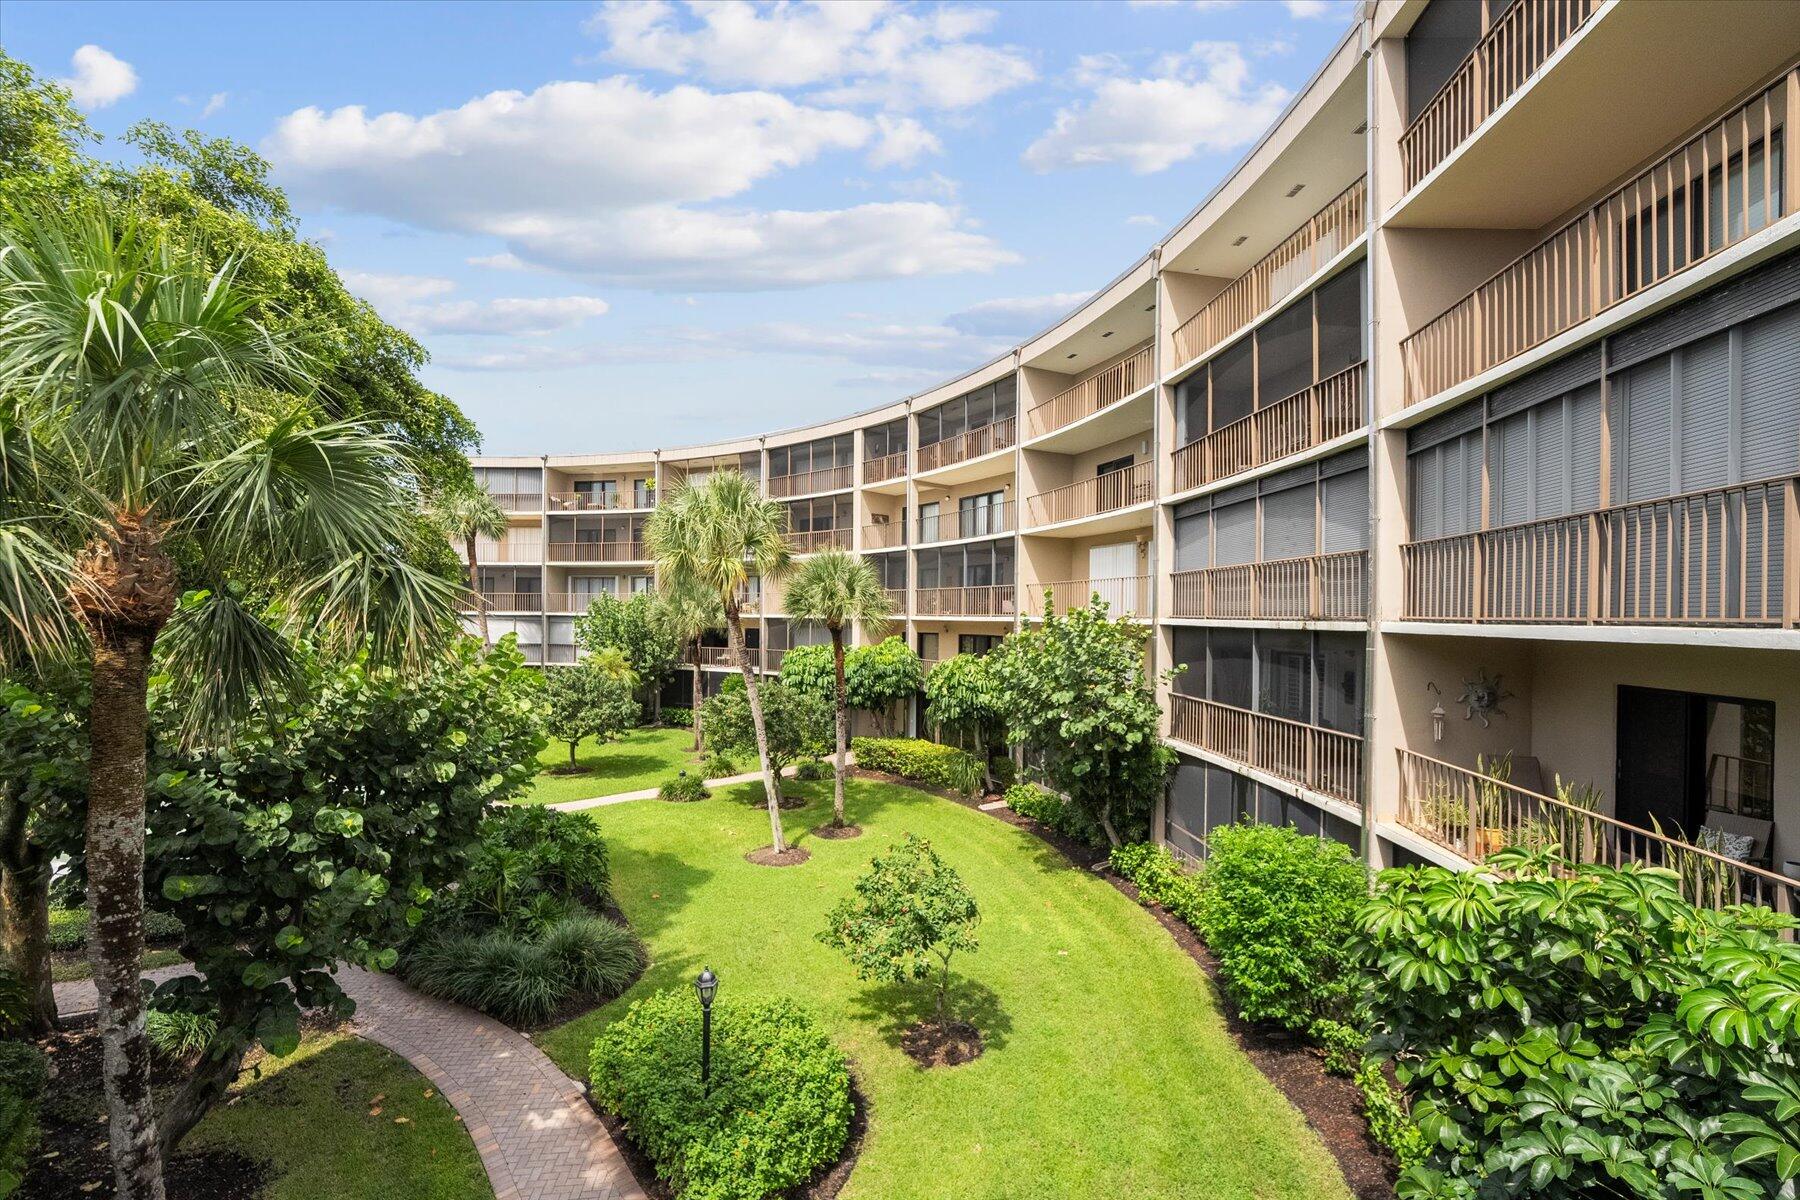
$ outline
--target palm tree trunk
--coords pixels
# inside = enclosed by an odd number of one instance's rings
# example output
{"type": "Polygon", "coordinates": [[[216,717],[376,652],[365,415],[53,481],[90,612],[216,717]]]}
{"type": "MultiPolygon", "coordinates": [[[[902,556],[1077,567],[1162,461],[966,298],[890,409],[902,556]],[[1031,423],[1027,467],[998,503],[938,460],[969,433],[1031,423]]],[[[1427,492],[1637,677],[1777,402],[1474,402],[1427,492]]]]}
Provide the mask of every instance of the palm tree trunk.
{"type": "Polygon", "coordinates": [[[833,825],[840,827],[845,826],[845,778],[847,766],[848,714],[844,648],[842,627],[833,625],[830,629],[833,648],[834,670],[835,731],[834,810],[833,825]]]}
{"type": "Polygon", "coordinates": [[[466,537],[466,550],[470,588],[476,610],[479,630],[484,647],[491,644],[487,611],[479,587],[479,578],[475,535],[471,532],[466,537]]]}
{"type": "Polygon", "coordinates": [[[698,641],[693,646],[691,663],[692,681],[691,712],[694,737],[693,749],[696,754],[703,750],[702,687],[703,676],[700,661],[698,641]]]}
{"type": "Polygon", "coordinates": [[[772,767],[758,688],[748,655],[740,617],[734,605],[726,612],[728,636],[745,683],[758,749],[771,825],[772,847],[776,853],[786,852],[786,844],[781,825],[779,781],[772,767]]]}
{"type": "Polygon", "coordinates": [[[51,879],[49,855],[43,847],[32,844],[26,834],[28,814],[22,801],[7,801],[4,829],[0,834],[0,947],[14,964],[27,998],[25,1032],[31,1036],[45,1036],[56,1028],[58,1019],[51,972],[48,921],[49,886],[51,879]]]}
{"type": "Polygon", "coordinates": [[[86,837],[91,958],[97,991],[110,1145],[118,1200],[165,1200],[150,1083],[150,1053],[139,981],[143,944],[143,895],[148,677],[154,633],[101,620],[92,629],[93,650],[90,779],[86,837]]]}

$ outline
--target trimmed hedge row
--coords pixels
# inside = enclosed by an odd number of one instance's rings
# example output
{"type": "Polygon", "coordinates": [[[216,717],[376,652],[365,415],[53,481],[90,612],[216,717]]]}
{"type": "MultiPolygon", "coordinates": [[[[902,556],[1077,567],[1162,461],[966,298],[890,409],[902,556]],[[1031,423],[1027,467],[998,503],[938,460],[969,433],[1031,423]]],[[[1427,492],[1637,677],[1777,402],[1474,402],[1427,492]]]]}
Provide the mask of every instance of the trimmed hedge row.
{"type": "Polygon", "coordinates": [[[1003,796],[1012,811],[1035,820],[1062,835],[1085,845],[1097,847],[1107,844],[1104,832],[1085,812],[1056,794],[1038,785],[1023,783],[1008,787],[1003,796]]]}
{"type": "Polygon", "coordinates": [[[967,794],[979,787],[982,777],[981,763],[974,756],[958,748],[922,739],[857,737],[851,740],[857,763],[863,769],[883,772],[967,794]]]}
{"type": "MultiPolygon", "coordinates": [[[[89,914],[85,908],[56,909],[49,910],[50,948],[55,952],[69,952],[81,950],[88,944],[89,914]]],[[[180,943],[184,930],[179,919],[170,914],[147,908],[143,913],[145,942],[151,945],[172,945],[180,943]]]]}

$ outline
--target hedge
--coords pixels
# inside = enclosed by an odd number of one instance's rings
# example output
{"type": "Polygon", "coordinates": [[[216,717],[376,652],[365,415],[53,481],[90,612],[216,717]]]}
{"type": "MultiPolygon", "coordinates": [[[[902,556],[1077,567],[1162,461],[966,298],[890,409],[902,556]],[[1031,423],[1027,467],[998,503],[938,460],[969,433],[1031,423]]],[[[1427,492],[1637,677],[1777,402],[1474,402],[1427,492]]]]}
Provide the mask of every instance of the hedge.
{"type": "Polygon", "coordinates": [[[967,794],[980,785],[982,774],[980,762],[972,755],[958,748],[922,739],[857,737],[851,741],[859,768],[887,773],[967,794]]]}
{"type": "Polygon", "coordinates": [[[1035,784],[1023,783],[1008,787],[1003,795],[1011,811],[1032,819],[1064,836],[1088,846],[1099,847],[1106,843],[1104,832],[1086,813],[1057,794],[1035,784]]]}
{"type": "Polygon", "coordinates": [[[1137,886],[1142,903],[1155,903],[1191,927],[1197,927],[1201,893],[1203,885],[1201,876],[1187,872],[1177,858],[1165,848],[1149,843],[1135,843],[1116,848],[1111,853],[1109,861],[1114,870],[1137,886]]]}
{"type": "MultiPolygon", "coordinates": [[[[81,950],[87,945],[89,914],[85,908],[53,909],[49,910],[50,948],[56,952],[71,952],[81,950]]],[[[143,914],[145,942],[152,945],[173,945],[179,943],[184,933],[180,920],[170,914],[147,908],[143,914]]]]}

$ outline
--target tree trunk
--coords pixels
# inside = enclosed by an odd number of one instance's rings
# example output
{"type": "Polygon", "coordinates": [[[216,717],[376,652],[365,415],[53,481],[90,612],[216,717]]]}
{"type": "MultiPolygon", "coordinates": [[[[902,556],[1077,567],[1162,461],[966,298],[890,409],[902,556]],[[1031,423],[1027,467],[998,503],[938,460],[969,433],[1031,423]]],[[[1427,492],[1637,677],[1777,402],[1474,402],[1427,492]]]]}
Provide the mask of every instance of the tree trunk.
{"type": "Polygon", "coordinates": [[[693,750],[697,754],[704,749],[702,707],[703,675],[699,657],[699,647],[696,641],[691,662],[692,682],[691,712],[694,737],[693,750]]]}
{"type": "Polygon", "coordinates": [[[248,1043],[240,1031],[230,1030],[222,1016],[219,1029],[177,1093],[168,1101],[160,1121],[160,1153],[165,1159],[173,1153],[181,1142],[218,1102],[241,1071],[248,1043]]]}
{"type": "Polygon", "coordinates": [[[936,1000],[936,1020],[940,1028],[946,1027],[948,1022],[947,994],[950,977],[949,967],[950,959],[949,954],[942,954],[939,984],[936,1000]]]}
{"type": "Polygon", "coordinates": [[[577,766],[577,762],[576,757],[578,742],[580,736],[577,732],[575,740],[571,740],[567,743],[569,750],[569,765],[572,773],[577,766]]]}
{"type": "Polygon", "coordinates": [[[475,606],[480,634],[484,647],[491,645],[487,610],[480,591],[476,544],[476,536],[470,532],[466,537],[466,550],[470,588],[472,593],[472,602],[475,606]]]}
{"type": "Polygon", "coordinates": [[[1122,845],[1119,837],[1112,823],[1110,814],[1112,805],[1110,799],[1101,806],[1098,815],[1098,821],[1107,837],[1111,847],[1116,848],[1122,845]]]}
{"type": "Polygon", "coordinates": [[[31,844],[26,835],[27,815],[21,802],[8,802],[4,847],[0,847],[0,947],[13,962],[28,1000],[24,1033],[37,1038],[53,1031],[59,1024],[51,973],[48,917],[51,865],[47,850],[31,844]]]}
{"type": "Polygon", "coordinates": [[[776,853],[784,853],[787,848],[781,825],[779,779],[772,766],[757,683],[749,659],[739,614],[734,605],[726,609],[728,637],[745,683],[764,781],[771,826],[772,846],[776,853]]]}
{"type": "Polygon", "coordinates": [[[836,744],[834,782],[834,826],[845,826],[845,778],[847,766],[848,714],[843,632],[841,626],[831,626],[830,631],[833,644],[835,728],[836,744]]]}

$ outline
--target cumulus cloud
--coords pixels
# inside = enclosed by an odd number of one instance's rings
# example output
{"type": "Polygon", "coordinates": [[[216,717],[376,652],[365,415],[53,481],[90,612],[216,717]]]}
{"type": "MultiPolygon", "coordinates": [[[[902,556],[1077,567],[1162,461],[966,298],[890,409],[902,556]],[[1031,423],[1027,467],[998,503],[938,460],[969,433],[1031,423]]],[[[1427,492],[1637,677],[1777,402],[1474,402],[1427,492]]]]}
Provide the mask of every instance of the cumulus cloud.
{"type": "Polygon", "coordinates": [[[464,259],[468,265],[497,270],[522,270],[527,268],[527,264],[510,252],[501,252],[496,254],[473,256],[464,259]]]}
{"type": "Polygon", "coordinates": [[[281,120],[263,147],[300,197],[435,230],[497,237],[515,262],[646,287],[740,289],[988,269],[1017,259],[946,206],[925,203],[870,205],[823,211],[767,211],[698,207],[740,194],[760,181],[833,152],[864,150],[875,160],[897,164],[936,149],[936,139],[910,118],[870,118],[761,91],[716,93],[687,85],[656,93],[625,77],[551,84],[530,93],[498,92],[431,114],[371,113],[359,106],[300,109],[281,120]]]}
{"type": "Polygon", "coordinates": [[[1057,111],[1051,127],[1024,151],[1023,162],[1037,172],[1104,164],[1121,164],[1138,174],[1155,173],[1204,151],[1226,151],[1250,142],[1278,116],[1290,93],[1276,82],[1254,82],[1242,48],[1230,42],[1197,42],[1185,53],[1163,57],[1149,77],[1130,77],[1116,60],[1091,56],[1077,65],[1076,81],[1090,89],[1091,96],[1057,111]]]}
{"type": "Polygon", "coordinates": [[[890,186],[898,194],[914,198],[936,198],[954,202],[960,192],[960,182],[935,171],[920,178],[893,181],[890,186]]]}
{"type": "Polygon", "coordinates": [[[1125,224],[1135,226],[1157,226],[1160,222],[1156,216],[1149,214],[1135,214],[1125,218],[1125,224]]]}
{"type": "Polygon", "coordinates": [[[501,298],[484,301],[446,298],[457,289],[451,280],[439,277],[365,272],[344,272],[346,286],[370,302],[383,316],[417,333],[506,334],[540,335],[574,327],[608,312],[607,302],[594,297],[576,295],[532,298],[501,298]]]}
{"type": "Polygon", "coordinates": [[[85,44],[75,51],[71,59],[72,75],[57,81],[69,90],[75,103],[84,109],[95,110],[107,107],[135,91],[138,81],[134,67],[96,44],[85,44]]]}
{"type": "Polygon", "coordinates": [[[1013,343],[1036,333],[1067,314],[1090,296],[1089,292],[1074,292],[1015,298],[1003,298],[982,302],[944,319],[947,326],[969,334],[1004,337],[1013,343]]]}
{"type": "Polygon", "coordinates": [[[878,169],[893,166],[910,166],[924,154],[942,154],[943,146],[939,139],[918,121],[908,117],[892,117],[886,114],[879,114],[874,118],[879,132],[879,138],[865,159],[871,168],[878,169]]]}
{"type": "Polygon", "coordinates": [[[663,0],[642,3],[612,2],[603,5],[584,26],[607,43],[603,57],[626,66],[687,76],[723,85],[783,89],[822,88],[833,103],[877,103],[893,108],[956,109],[970,107],[1036,77],[1032,64],[1015,50],[970,40],[992,28],[996,13],[978,8],[915,9],[873,0],[839,0],[757,6],[737,0],[676,6],[663,0]]]}

